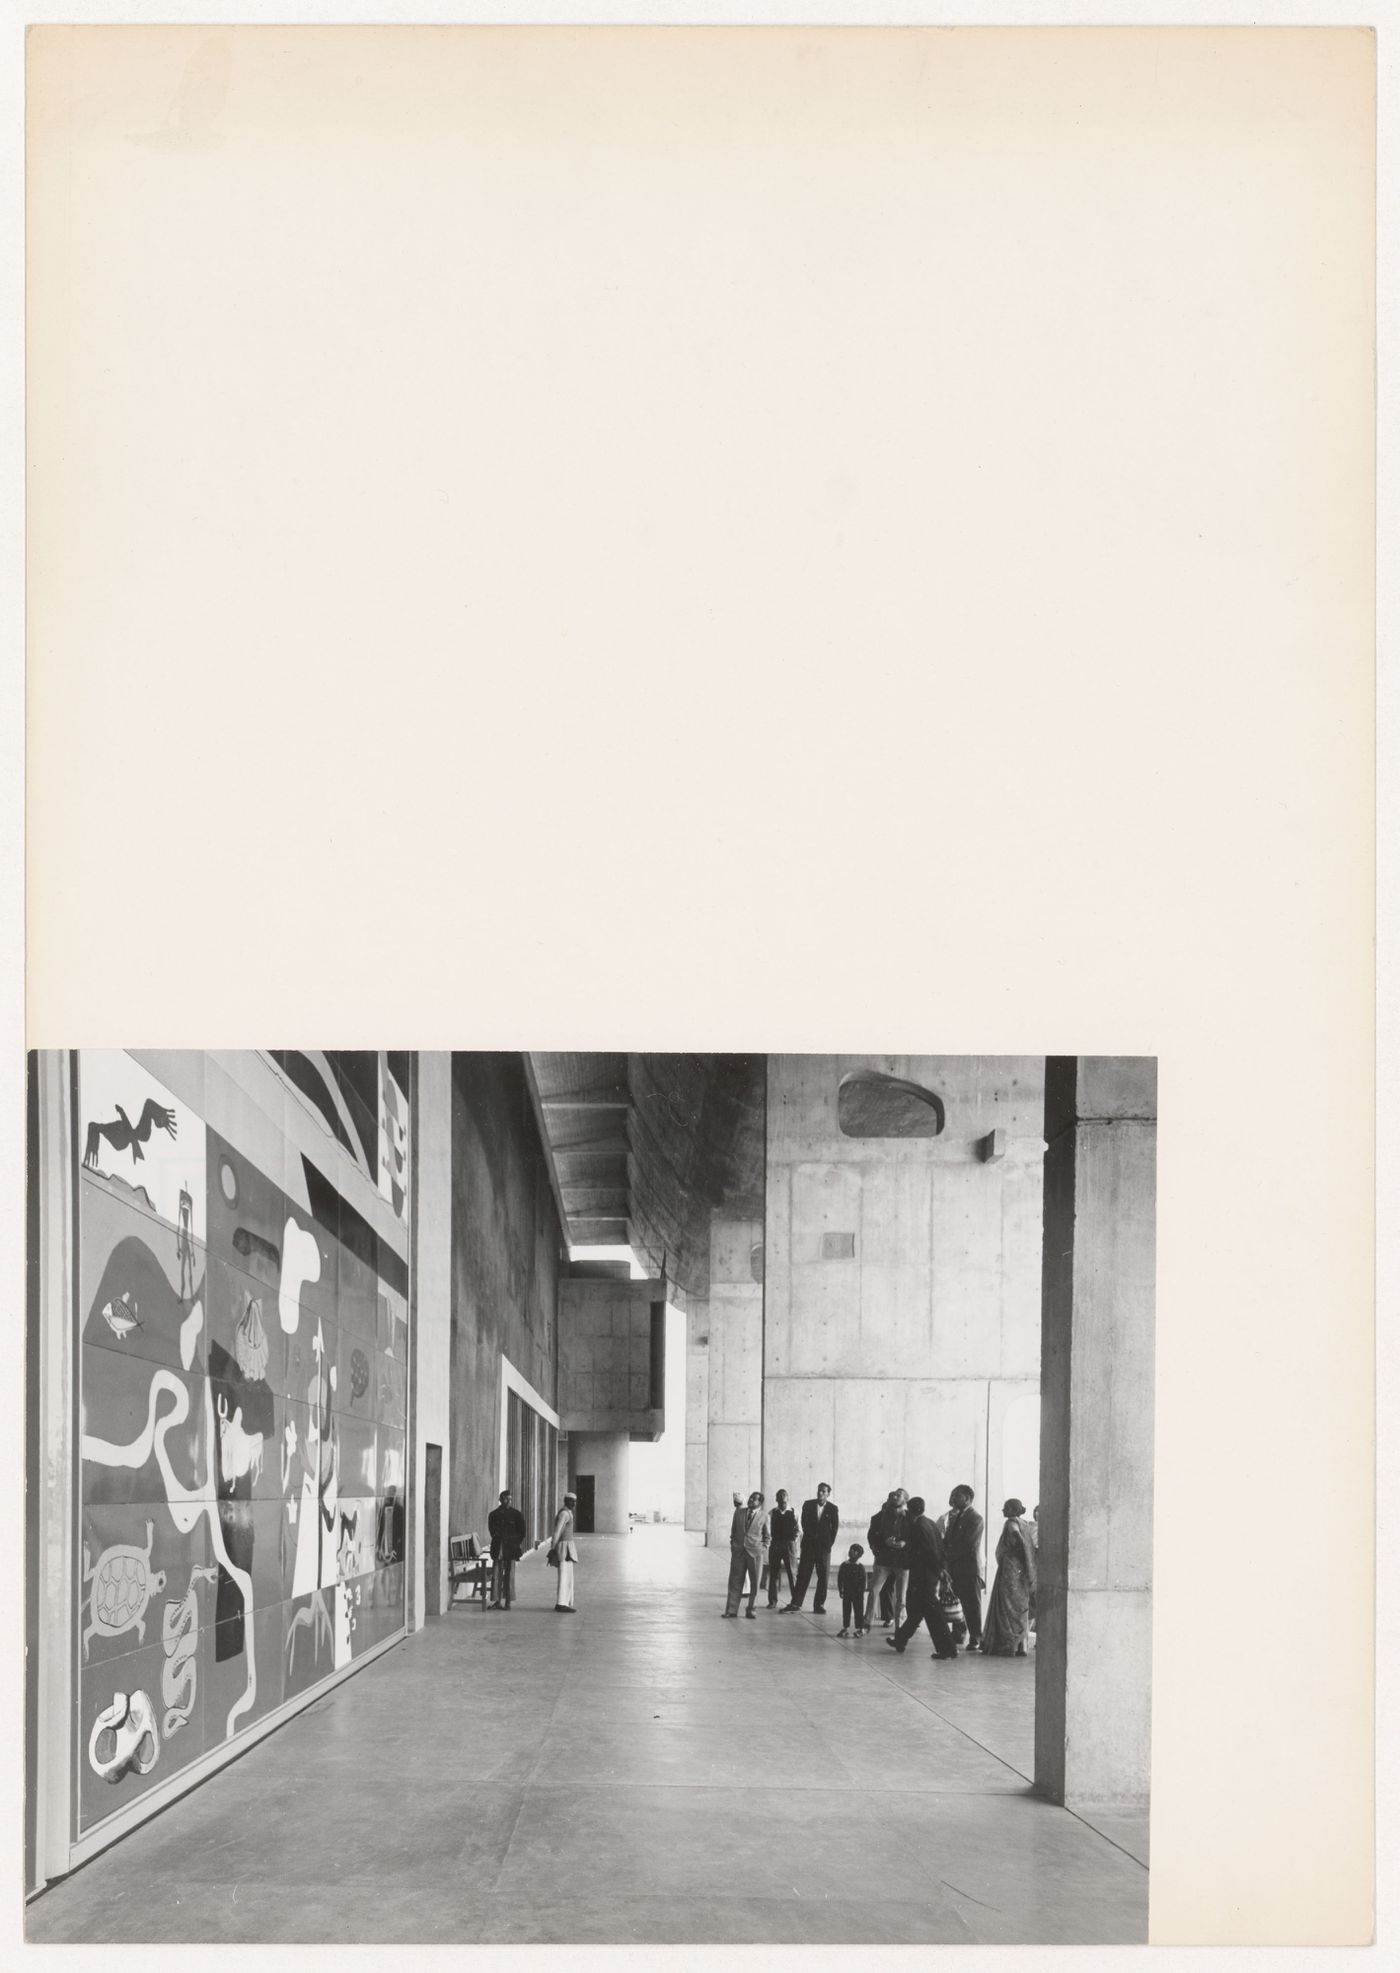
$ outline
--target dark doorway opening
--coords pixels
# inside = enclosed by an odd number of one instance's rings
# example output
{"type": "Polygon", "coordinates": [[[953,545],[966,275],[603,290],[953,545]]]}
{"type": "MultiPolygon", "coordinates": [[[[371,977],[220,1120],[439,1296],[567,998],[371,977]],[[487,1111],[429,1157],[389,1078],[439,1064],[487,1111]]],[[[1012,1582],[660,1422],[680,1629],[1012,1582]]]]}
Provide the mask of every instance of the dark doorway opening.
{"type": "Polygon", "coordinates": [[[595,1508],[595,1475],[579,1475],[575,1481],[574,1490],[577,1496],[575,1518],[576,1529],[581,1535],[594,1533],[595,1508]]]}
{"type": "Polygon", "coordinates": [[[443,1573],[441,1523],[442,1471],[442,1447],[428,1442],[425,1446],[425,1475],[424,1496],[425,1614],[430,1617],[442,1614],[443,1573]]]}

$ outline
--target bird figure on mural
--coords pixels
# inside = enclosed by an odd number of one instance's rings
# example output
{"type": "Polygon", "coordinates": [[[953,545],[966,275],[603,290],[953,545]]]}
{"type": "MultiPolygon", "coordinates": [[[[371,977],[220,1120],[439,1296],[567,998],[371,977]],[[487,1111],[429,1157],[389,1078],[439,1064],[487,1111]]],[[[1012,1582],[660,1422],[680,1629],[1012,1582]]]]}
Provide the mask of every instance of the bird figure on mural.
{"type": "Polygon", "coordinates": [[[93,1121],[88,1127],[83,1162],[84,1168],[94,1168],[97,1163],[101,1139],[105,1138],[116,1152],[130,1150],[134,1162],[144,1160],[142,1146],[150,1140],[153,1127],[157,1127],[175,1138],[177,1134],[175,1113],[147,1098],[139,1120],[134,1127],[121,1104],[115,1105],[116,1118],[108,1122],[93,1121]]]}

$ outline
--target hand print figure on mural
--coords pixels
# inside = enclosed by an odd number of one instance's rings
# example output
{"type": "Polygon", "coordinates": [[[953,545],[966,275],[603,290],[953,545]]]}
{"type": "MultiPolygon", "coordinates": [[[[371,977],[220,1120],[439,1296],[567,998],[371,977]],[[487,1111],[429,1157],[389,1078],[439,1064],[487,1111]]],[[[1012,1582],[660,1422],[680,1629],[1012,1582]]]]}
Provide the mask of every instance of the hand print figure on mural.
{"type": "Polygon", "coordinates": [[[174,1112],[147,1098],[137,1124],[133,1126],[124,1108],[116,1103],[116,1119],[106,1122],[94,1121],[89,1125],[83,1159],[83,1168],[96,1169],[101,1140],[105,1139],[116,1152],[130,1150],[133,1162],[144,1160],[143,1145],[150,1140],[153,1126],[165,1131],[174,1139],[178,1133],[174,1112]]]}

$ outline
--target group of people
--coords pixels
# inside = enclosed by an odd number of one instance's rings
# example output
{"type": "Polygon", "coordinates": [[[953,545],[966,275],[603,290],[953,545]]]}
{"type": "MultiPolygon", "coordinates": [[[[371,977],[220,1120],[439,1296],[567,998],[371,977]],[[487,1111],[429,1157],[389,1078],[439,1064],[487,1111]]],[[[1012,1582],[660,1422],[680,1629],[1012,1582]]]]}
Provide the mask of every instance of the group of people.
{"type": "MultiPolygon", "coordinates": [[[[953,1602],[960,1604],[969,1648],[991,1655],[1025,1655],[1034,1621],[1037,1545],[1036,1522],[1014,1496],[1003,1504],[1004,1526],[994,1554],[997,1566],[984,1624],[981,1597],[985,1586],[981,1558],[984,1523],[971,1486],[959,1485],[950,1493],[948,1511],[935,1520],[923,1498],[896,1487],[868,1525],[871,1569],[864,1567],[865,1546],[854,1542],[836,1575],[842,1603],[842,1637],[869,1635],[882,1608],[890,1613],[880,1620],[893,1631],[886,1644],[902,1654],[921,1622],[927,1625],[937,1659],[959,1655],[948,1613],[953,1602]]],[[[747,1589],[747,1617],[752,1620],[766,1560],[769,1607],[785,1614],[802,1610],[808,1587],[814,1583],[813,1614],[825,1612],[831,1554],[841,1517],[825,1481],[796,1515],[783,1488],[768,1511],[761,1491],[734,1497],[725,1619],[736,1619],[747,1589]],[[790,1600],[779,1607],[777,1594],[786,1575],[790,1600]]]]}
{"type": "MultiPolygon", "coordinates": [[[[514,1505],[510,1488],[501,1491],[497,1506],[487,1515],[492,1567],[492,1593],[487,1608],[509,1610],[512,1602],[515,1566],[527,1547],[527,1528],[523,1513],[514,1505]]],[[[565,1494],[554,1525],[547,1560],[558,1572],[555,1613],[575,1614],[575,1566],[578,1554],[575,1532],[576,1495],[571,1492],[565,1494]]]]}
{"type": "MultiPolygon", "coordinates": [[[[955,1486],[943,1516],[931,1517],[924,1498],[895,1487],[867,1527],[871,1569],[864,1566],[865,1545],[854,1542],[836,1575],[842,1610],[841,1637],[867,1637],[878,1619],[894,1632],[885,1643],[902,1654],[921,1623],[927,1626],[938,1659],[959,1655],[948,1612],[954,1601],[960,1605],[970,1651],[1024,1657],[1035,1618],[1038,1507],[1029,1519],[1022,1501],[1013,1497],[1003,1504],[1004,1525],[995,1551],[996,1571],[984,1621],[981,1598],[985,1586],[981,1558],[984,1524],[971,1485],[955,1486]]],[[[736,1619],[747,1589],[747,1618],[753,1620],[766,1562],[768,1605],[783,1614],[799,1612],[813,1586],[813,1613],[825,1614],[831,1556],[841,1517],[825,1481],[797,1515],[784,1488],[768,1510],[761,1491],[734,1497],[725,1619],[736,1619]],[[789,1601],[779,1606],[779,1591],[786,1577],[789,1601]]],[[[515,1565],[527,1548],[526,1520],[506,1488],[488,1518],[492,1572],[491,1609],[511,1609],[515,1565]]],[[[576,1495],[566,1492],[552,1531],[547,1560],[558,1572],[555,1612],[575,1613],[576,1495]]]]}

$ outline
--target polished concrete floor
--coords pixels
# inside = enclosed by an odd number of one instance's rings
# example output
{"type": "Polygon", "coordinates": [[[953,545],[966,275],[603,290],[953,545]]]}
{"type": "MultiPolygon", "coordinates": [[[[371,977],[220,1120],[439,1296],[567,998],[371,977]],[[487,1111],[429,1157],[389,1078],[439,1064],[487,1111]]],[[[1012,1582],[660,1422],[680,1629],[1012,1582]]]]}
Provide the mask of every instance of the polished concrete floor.
{"type": "Polygon", "coordinates": [[[1147,1939],[1146,1815],[1067,1813],[1031,1795],[1034,1659],[931,1662],[923,1632],[902,1658],[874,1637],[841,1642],[836,1613],[720,1621],[727,1560],[674,1528],[642,1527],[629,1538],[584,1540],[575,1617],[552,1613],[553,1575],[536,1562],[520,1569],[520,1600],[509,1616],[462,1605],[362,1671],[211,1780],[35,1901],[27,1912],[30,1941],[188,1942],[1120,1943],[1147,1939]]]}

